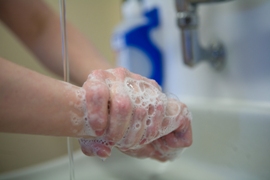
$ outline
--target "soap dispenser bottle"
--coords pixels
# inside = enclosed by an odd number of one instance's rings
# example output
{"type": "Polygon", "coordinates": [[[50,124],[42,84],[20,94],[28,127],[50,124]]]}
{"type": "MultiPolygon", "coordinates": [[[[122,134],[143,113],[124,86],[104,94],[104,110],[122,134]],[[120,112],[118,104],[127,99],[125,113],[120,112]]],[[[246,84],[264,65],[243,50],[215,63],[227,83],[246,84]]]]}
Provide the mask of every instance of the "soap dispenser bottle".
{"type": "Polygon", "coordinates": [[[157,38],[157,36],[152,36],[152,33],[160,27],[159,11],[158,7],[146,8],[142,6],[142,2],[137,0],[128,0],[123,3],[122,7],[123,21],[120,25],[116,27],[112,37],[112,46],[117,53],[117,65],[128,69],[132,72],[139,74],[148,78],[153,79],[162,87],[163,81],[163,56],[161,50],[158,46],[156,42],[153,38],[157,38]]]}

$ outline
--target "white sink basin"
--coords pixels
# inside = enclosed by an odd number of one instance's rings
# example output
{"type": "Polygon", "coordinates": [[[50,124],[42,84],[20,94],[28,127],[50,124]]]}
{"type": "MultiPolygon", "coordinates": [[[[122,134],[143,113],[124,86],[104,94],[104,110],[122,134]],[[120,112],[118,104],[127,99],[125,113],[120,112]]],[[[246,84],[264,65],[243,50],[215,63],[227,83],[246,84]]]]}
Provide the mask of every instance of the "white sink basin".
{"type": "MultiPolygon", "coordinates": [[[[97,158],[90,158],[85,156],[79,151],[74,153],[75,163],[75,174],[76,180],[82,180],[86,179],[97,180],[171,180],[181,179],[188,180],[204,179],[211,180],[235,179],[239,180],[258,179],[270,179],[270,103],[259,103],[239,102],[227,100],[212,101],[206,100],[195,100],[187,99],[182,101],[187,103],[191,110],[193,115],[193,128],[194,142],[192,146],[188,149],[176,160],[172,162],[161,163],[151,160],[142,160],[129,157],[117,151],[113,151],[112,156],[104,162],[97,158]]],[[[68,157],[62,158],[22,170],[0,175],[0,179],[29,180],[36,180],[69,179],[68,164],[68,157]]]]}

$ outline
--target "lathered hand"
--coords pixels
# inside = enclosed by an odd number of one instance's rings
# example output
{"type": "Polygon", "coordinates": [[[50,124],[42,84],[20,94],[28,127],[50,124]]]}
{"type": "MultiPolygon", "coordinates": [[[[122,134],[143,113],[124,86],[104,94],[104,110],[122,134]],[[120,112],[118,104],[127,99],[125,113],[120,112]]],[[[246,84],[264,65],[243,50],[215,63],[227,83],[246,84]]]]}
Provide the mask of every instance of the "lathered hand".
{"type": "Polygon", "coordinates": [[[87,124],[85,137],[80,139],[81,148],[84,153],[90,156],[96,155],[102,158],[106,158],[110,155],[112,147],[116,147],[121,151],[129,155],[142,158],[148,157],[163,161],[173,158],[178,150],[184,147],[190,146],[192,142],[191,124],[190,123],[191,117],[189,112],[184,104],[173,98],[169,98],[161,92],[159,85],[154,81],[130,72],[123,68],[117,68],[115,69],[94,71],[88,78],[82,87],[85,91],[86,109],[87,113],[86,118],[87,124]]]}

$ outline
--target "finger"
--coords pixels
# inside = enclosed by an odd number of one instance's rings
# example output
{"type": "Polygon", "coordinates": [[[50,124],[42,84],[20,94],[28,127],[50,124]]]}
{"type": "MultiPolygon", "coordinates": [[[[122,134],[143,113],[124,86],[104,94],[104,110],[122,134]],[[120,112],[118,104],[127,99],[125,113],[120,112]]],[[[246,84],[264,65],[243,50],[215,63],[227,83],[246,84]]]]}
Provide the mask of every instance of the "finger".
{"type": "Polygon", "coordinates": [[[148,117],[145,122],[146,129],[145,134],[145,136],[143,140],[142,138],[141,144],[147,144],[153,141],[159,137],[160,129],[162,122],[162,121],[164,117],[164,107],[162,103],[158,103],[156,106],[156,107],[152,104],[149,105],[148,112],[148,117]]]}
{"type": "MultiPolygon", "coordinates": [[[[162,120],[164,117],[164,99],[166,99],[164,94],[163,94],[156,88],[149,83],[145,81],[136,80],[136,79],[127,79],[125,82],[127,92],[129,92],[131,97],[132,102],[136,108],[137,107],[147,109],[147,118],[143,123],[145,127],[145,132],[140,144],[146,144],[152,141],[157,138],[158,138],[159,134],[159,130],[162,120]]],[[[138,79],[141,77],[137,77],[137,79],[138,79]]],[[[135,76],[134,74],[131,76],[135,76]]]]}
{"type": "Polygon", "coordinates": [[[151,158],[163,162],[170,160],[174,160],[177,156],[178,154],[182,152],[182,148],[180,148],[176,149],[170,150],[165,153],[163,153],[163,154],[157,151],[154,154],[151,158]]]}
{"type": "Polygon", "coordinates": [[[192,144],[192,132],[191,128],[190,121],[186,120],[188,118],[185,118],[185,125],[181,126],[175,131],[165,136],[166,141],[169,147],[175,148],[188,147],[192,144]]]}
{"type": "Polygon", "coordinates": [[[171,101],[167,103],[166,112],[166,119],[165,117],[162,123],[162,128],[163,133],[168,133],[173,127],[171,126],[176,126],[177,128],[172,132],[150,143],[154,146],[155,152],[152,158],[156,159],[160,161],[172,160],[173,159],[182,151],[183,147],[187,147],[191,145],[192,141],[191,132],[191,126],[190,122],[191,120],[191,116],[188,111],[185,104],[181,103],[177,101],[171,100],[171,101]]]}
{"type": "Polygon", "coordinates": [[[131,124],[125,137],[120,141],[121,146],[117,146],[122,150],[124,150],[130,148],[134,148],[139,145],[140,142],[144,132],[145,126],[145,120],[147,112],[146,112],[145,108],[137,107],[136,107],[133,112],[133,114],[132,119],[130,124],[131,124]]]}
{"type": "Polygon", "coordinates": [[[112,79],[114,79],[114,77],[112,73],[111,74],[110,69],[108,70],[104,70],[98,69],[100,70],[95,70],[90,74],[88,76],[88,80],[103,80],[103,81],[109,78],[112,79]]]}
{"type": "Polygon", "coordinates": [[[109,69],[105,71],[109,73],[112,74],[110,75],[114,77],[113,79],[114,81],[118,81],[123,82],[125,78],[130,76],[130,72],[126,69],[122,67],[119,67],[114,69],[109,69]]]}
{"type": "Polygon", "coordinates": [[[101,136],[104,132],[107,126],[108,120],[108,104],[110,97],[109,90],[107,86],[104,82],[104,81],[97,79],[93,79],[85,82],[83,86],[86,92],[86,100],[87,112],[88,112],[86,120],[87,120],[86,126],[87,135],[94,136],[101,136]]]}
{"type": "Polygon", "coordinates": [[[137,80],[141,80],[147,83],[152,85],[152,86],[156,88],[160,91],[162,90],[161,86],[153,79],[150,79],[137,74],[131,73],[130,72],[130,77],[131,77],[137,80]]]}
{"type": "Polygon", "coordinates": [[[125,90],[122,82],[117,82],[119,83],[113,83],[110,89],[110,95],[111,99],[110,104],[110,120],[109,125],[106,132],[106,137],[108,141],[116,143],[120,141],[123,137],[127,130],[130,122],[132,111],[133,106],[132,105],[130,98],[128,94],[125,90]]]}
{"type": "Polygon", "coordinates": [[[147,84],[151,84],[152,86],[156,88],[160,91],[162,90],[160,85],[153,79],[149,79],[138,74],[132,73],[130,71],[130,77],[136,80],[143,81],[147,83],[147,84]]]}
{"type": "Polygon", "coordinates": [[[164,162],[162,161],[172,160],[176,158],[178,154],[182,152],[182,148],[172,148],[168,146],[167,147],[167,143],[164,138],[159,138],[151,143],[151,144],[154,148],[155,152],[151,158],[158,160],[164,162]]]}
{"type": "Polygon", "coordinates": [[[166,135],[175,130],[178,128],[181,122],[182,114],[181,116],[181,111],[185,106],[186,108],[185,104],[179,102],[179,101],[169,98],[171,99],[167,99],[164,103],[165,109],[164,120],[163,118],[161,126],[160,130],[161,132],[160,137],[166,135]]]}
{"type": "Polygon", "coordinates": [[[189,112],[186,107],[182,109],[181,114],[179,117],[181,119],[179,127],[174,131],[165,136],[164,137],[165,140],[168,146],[174,148],[189,147],[192,143],[192,137],[191,120],[191,116],[189,112]]]}
{"type": "Polygon", "coordinates": [[[79,144],[80,142],[81,149],[84,154],[88,156],[97,156],[101,158],[106,158],[110,156],[111,152],[111,148],[112,148],[107,142],[102,140],[103,139],[85,139],[81,138],[80,140],[79,138],[79,144]]]}
{"type": "MultiPolygon", "coordinates": [[[[128,74],[130,78],[129,79],[134,82],[134,84],[138,86],[139,84],[139,90],[143,92],[146,89],[154,89],[154,90],[159,92],[161,91],[161,87],[159,85],[155,80],[146,78],[138,74],[137,74],[130,72],[128,74]]],[[[132,85],[132,82],[131,83],[132,85]]]]}
{"type": "Polygon", "coordinates": [[[120,149],[120,151],[121,151],[126,154],[130,156],[136,157],[139,158],[145,158],[152,157],[155,152],[154,147],[152,145],[148,144],[149,145],[145,145],[140,148],[136,149],[129,149],[124,151],[120,149]]]}

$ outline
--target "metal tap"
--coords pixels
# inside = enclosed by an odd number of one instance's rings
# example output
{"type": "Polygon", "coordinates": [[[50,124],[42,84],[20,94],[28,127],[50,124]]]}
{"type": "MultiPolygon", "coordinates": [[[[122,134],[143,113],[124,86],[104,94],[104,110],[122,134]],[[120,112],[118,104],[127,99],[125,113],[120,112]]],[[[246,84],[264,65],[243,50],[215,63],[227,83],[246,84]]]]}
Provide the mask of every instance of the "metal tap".
{"type": "Polygon", "coordinates": [[[229,1],[227,0],[175,0],[176,7],[177,13],[177,24],[181,29],[182,43],[183,55],[184,63],[189,66],[192,67],[202,61],[207,61],[216,69],[220,69],[224,66],[225,58],[225,50],[221,42],[217,42],[213,43],[207,48],[201,46],[199,41],[198,34],[198,22],[199,22],[197,13],[197,9],[198,3],[214,2],[229,1]]]}

